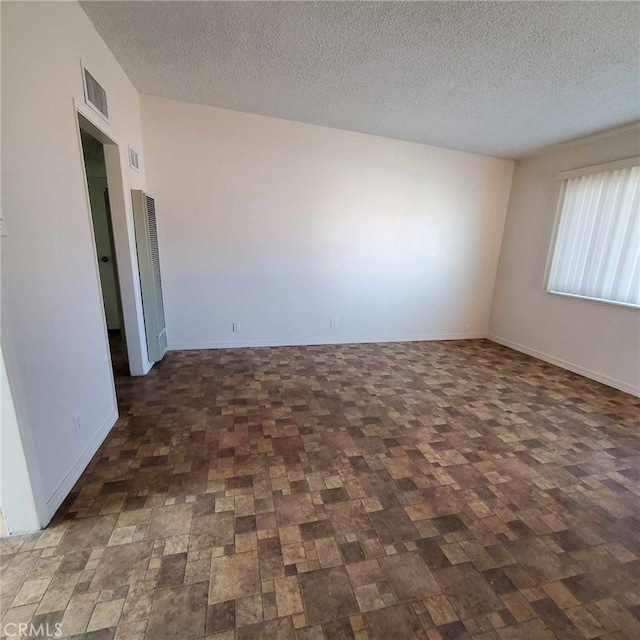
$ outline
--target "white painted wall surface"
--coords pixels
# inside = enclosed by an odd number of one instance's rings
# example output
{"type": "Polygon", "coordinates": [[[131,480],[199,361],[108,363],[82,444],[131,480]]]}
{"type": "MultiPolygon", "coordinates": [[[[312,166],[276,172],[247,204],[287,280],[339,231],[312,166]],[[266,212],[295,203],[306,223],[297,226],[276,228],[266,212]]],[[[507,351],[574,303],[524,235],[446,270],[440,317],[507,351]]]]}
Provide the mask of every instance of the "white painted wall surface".
{"type": "Polygon", "coordinates": [[[28,465],[39,469],[40,481],[34,488],[37,503],[44,509],[43,525],[62,501],[115,420],[117,416],[80,143],[73,101],[84,102],[80,58],[107,91],[111,123],[101,125],[120,143],[125,185],[129,188],[144,188],[144,174],[128,170],[126,143],[141,149],[139,95],[78,4],[69,2],[2,2],[2,208],[9,232],[2,242],[2,337],[8,371],[22,432],[28,433],[33,446],[25,448],[28,465]],[[81,415],[82,431],[76,436],[72,418],[77,411],[81,415]]]}
{"type": "Polygon", "coordinates": [[[41,528],[40,518],[36,507],[33,489],[33,484],[28,471],[21,434],[19,428],[11,391],[7,375],[3,356],[0,351],[0,418],[1,422],[0,443],[0,501],[8,533],[12,534],[29,533],[41,528]]]}
{"type": "Polygon", "coordinates": [[[491,337],[499,342],[636,395],[640,395],[640,312],[632,309],[548,294],[545,288],[546,267],[552,240],[560,188],[557,172],[636,156],[640,147],[640,124],[620,130],[616,130],[584,140],[561,145],[516,163],[495,290],[490,327],[491,337]]]}
{"type": "Polygon", "coordinates": [[[486,336],[492,294],[513,162],[361,134],[157,98],[141,96],[147,184],[156,201],[163,284],[169,346],[174,349],[231,346],[437,339],[486,336]],[[330,318],[337,318],[338,327],[330,330],[330,318]],[[239,323],[240,332],[232,333],[233,322],[239,323]]]}

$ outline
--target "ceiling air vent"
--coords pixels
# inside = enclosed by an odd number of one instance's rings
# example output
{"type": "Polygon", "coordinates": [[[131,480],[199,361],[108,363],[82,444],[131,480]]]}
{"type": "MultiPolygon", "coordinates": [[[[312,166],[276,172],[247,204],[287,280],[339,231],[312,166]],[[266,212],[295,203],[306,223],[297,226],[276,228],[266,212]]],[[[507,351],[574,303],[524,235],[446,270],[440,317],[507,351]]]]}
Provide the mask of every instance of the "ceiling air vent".
{"type": "Polygon", "coordinates": [[[106,91],[104,89],[89,72],[86,68],[83,68],[85,95],[86,102],[95,109],[107,119],[108,119],[108,111],[106,91]]]}
{"type": "Polygon", "coordinates": [[[139,171],[139,157],[137,152],[130,147],[129,148],[129,159],[130,167],[138,171],[139,171]]]}

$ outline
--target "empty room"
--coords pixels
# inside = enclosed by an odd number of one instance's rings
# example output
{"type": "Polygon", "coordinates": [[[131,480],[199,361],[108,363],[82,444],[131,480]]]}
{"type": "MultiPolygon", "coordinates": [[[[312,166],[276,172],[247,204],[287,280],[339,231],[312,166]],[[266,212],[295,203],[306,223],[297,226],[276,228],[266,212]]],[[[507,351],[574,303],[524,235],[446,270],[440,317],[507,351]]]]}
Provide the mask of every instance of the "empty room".
{"type": "Polygon", "coordinates": [[[1,1],[1,214],[0,637],[78,640],[635,640],[640,639],[640,2],[98,1],[1,1]]]}

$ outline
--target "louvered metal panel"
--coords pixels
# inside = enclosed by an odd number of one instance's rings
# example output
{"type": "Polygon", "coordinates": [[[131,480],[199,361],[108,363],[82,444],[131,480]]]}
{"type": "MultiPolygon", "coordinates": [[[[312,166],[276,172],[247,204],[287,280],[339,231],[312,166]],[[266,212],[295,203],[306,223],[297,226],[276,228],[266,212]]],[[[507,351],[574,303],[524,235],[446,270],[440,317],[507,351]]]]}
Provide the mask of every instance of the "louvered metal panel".
{"type": "Polygon", "coordinates": [[[105,90],[89,72],[85,67],[84,73],[85,98],[88,103],[101,113],[104,117],[108,119],[108,114],[107,95],[105,90]]]}
{"type": "Polygon", "coordinates": [[[139,170],[139,157],[137,152],[133,149],[129,147],[129,163],[131,167],[137,170],[139,170]]]}
{"type": "Polygon", "coordinates": [[[137,251],[148,353],[150,361],[160,361],[167,351],[167,344],[161,274],[156,222],[155,203],[153,198],[141,190],[132,190],[132,195],[137,251]]]}

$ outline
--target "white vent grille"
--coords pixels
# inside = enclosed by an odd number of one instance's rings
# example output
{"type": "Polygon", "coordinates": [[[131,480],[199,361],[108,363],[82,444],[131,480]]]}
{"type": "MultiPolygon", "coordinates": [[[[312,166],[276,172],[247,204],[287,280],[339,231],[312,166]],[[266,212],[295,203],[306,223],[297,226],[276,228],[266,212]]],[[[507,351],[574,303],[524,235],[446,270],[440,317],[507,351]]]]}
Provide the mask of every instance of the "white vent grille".
{"type": "Polygon", "coordinates": [[[153,275],[153,282],[155,294],[156,312],[159,326],[164,327],[165,323],[160,264],[155,209],[155,204],[154,199],[145,194],[146,203],[151,262],[153,275]]]}
{"type": "Polygon", "coordinates": [[[129,160],[130,166],[136,170],[139,170],[139,157],[137,152],[131,148],[129,146],[129,160]]]}
{"type": "Polygon", "coordinates": [[[107,119],[108,119],[108,114],[107,95],[105,90],[89,72],[85,67],[84,69],[84,76],[85,98],[88,104],[93,107],[107,119]]]}

